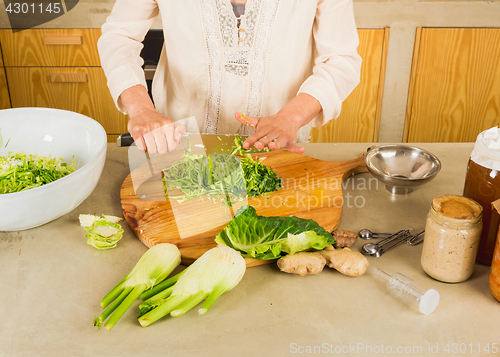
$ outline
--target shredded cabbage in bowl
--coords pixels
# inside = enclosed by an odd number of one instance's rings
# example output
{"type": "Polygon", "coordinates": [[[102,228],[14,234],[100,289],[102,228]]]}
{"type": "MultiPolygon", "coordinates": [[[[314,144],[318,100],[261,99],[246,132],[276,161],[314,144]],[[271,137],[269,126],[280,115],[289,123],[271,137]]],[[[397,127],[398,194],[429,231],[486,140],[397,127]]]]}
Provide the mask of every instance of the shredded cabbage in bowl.
{"type": "Polygon", "coordinates": [[[41,186],[54,181],[68,175],[76,170],[76,166],[74,157],[69,165],[61,158],[52,158],[50,156],[41,156],[34,154],[27,154],[23,152],[13,153],[9,151],[9,155],[0,157],[0,194],[4,194],[18,192],[41,186]]]}

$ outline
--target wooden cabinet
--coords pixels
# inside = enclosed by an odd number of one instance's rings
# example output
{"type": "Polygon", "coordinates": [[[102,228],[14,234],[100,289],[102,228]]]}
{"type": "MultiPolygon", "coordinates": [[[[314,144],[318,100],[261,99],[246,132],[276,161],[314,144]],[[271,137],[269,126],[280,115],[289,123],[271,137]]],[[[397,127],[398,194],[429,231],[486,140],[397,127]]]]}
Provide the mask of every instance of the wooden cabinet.
{"type": "Polygon", "coordinates": [[[25,30],[14,33],[10,30],[0,30],[0,41],[2,45],[4,56],[5,66],[18,66],[22,67],[35,66],[100,66],[100,61],[97,46],[97,42],[101,33],[100,29],[36,29],[32,30],[25,30]]]}
{"type": "Polygon", "coordinates": [[[417,33],[405,127],[404,142],[468,142],[475,141],[478,134],[482,131],[500,124],[500,29],[458,28],[418,28],[417,33]]]}
{"type": "Polygon", "coordinates": [[[336,120],[332,120],[322,127],[312,129],[310,142],[377,142],[378,134],[382,96],[385,72],[385,67],[389,34],[389,29],[359,29],[358,33],[360,41],[358,52],[362,58],[361,79],[359,84],[343,103],[341,114],[336,120]]]}
{"type": "Polygon", "coordinates": [[[108,134],[118,134],[126,131],[125,118],[115,107],[110,98],[106,84],[106,79],[102,68],[98,67],[6,67],[13,107],[49,107],[74,111],[95,119],[101,123],[108,134]],[[15,77],[15,81],[9,80],[15,77]]]}
{"type": "Polygon", "coordinates": [[[4,67],[2,59],[2,54],[0,50],[0,109],[4,109],[11,108],[10,98],[7,83],[4,67]]]}
{"type": "Polygon", "coordinates": [[[127,117],[117,110],[107,87],[104,73],[101,67],[97,47],[97,41],[100,35],[100,29],[37,29],[35,30],[26,30],[14,33],[10,30],[0,30],[0,41],[4,50],[5,66],[10,93],[12,107],[45,107],[69,110],[86,115],[98,121],[104,128],[108,135],[108,141],[115,141],[116,135],[126,132],[127,117]]]}

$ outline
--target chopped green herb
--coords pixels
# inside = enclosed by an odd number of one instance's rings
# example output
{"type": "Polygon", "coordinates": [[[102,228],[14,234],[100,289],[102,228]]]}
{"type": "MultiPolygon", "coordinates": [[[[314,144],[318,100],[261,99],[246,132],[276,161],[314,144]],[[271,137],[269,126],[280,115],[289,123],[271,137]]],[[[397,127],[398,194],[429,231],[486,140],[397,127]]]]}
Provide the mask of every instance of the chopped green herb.
{"type": "Polygon", "coordinates": [[[0,194],[12,193],[22,191],[41,186],[61,178],[75,171],[76,166],[74,158],[69,166],[62,158],[54,158],[41,156],[30,154],[28,155],[23,152],[15,153],[9,152],[9,155],[0,157],[0,194]]]}
{"type": "Polygon", "coordinates": [[[241,200],[246,197],[258,197],[264,194],[279,190],[282,186],[282,179],[277,176],[273,169],[264,165],[259,161],[254,160],[243,148],[241,139],[238,135],[235,139],[235,147],[230,155],[217,154],[207,155],[194,155],[187,153],[182,160],[174,164],[169,168],[163,171],[163,178],[167,192],[174,189],[179,189],[184,195],[168,196],[175,199],[180,203],[196,197],[207,195],[214,199],[223,196],[223,200],[230,206],[237,200],[241,200]],[[234,154],[241,155],[239,159],[234,154]]]}

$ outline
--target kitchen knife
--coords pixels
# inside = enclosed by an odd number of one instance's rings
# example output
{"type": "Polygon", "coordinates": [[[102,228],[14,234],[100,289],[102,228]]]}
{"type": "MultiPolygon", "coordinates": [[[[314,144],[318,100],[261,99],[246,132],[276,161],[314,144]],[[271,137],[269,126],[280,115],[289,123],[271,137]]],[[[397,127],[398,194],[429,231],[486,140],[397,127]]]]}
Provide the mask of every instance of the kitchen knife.
{"type": "MultiPolygon", "coordinates": [[[[190,149],[192,153],[199,153],[203,150],[202,154],[230,154],[233,149],[235,138],[238,134],[224,134],[220,135],[214,134],[184,134],[179,143],[183,149],[190,149]]],[[[117,146],[124,147],[132,145],[134,141],[130,133],[124,133],[126,134],[119,135],[116,141],[117,146]]],[[[241,136],[242,140],[246,140],[247,136],[241,136]]],[[[256,149],[255,152],[259,152],[256,149]]]]}
{"type": "MultiPolygon", "coordinates": [[[[228,155],[233,149],[235,135],[221,135],[199,134],[190,133],[182,137],[180,143],[183,149],[163,154],[152,154],[148,157],[146,152],[139,150],[129,134],[121,135],[116,142],[118,146],[130,145],[128,152],[129,164],[131,172],[131,179],[135,195],[143,201],[162,202],[168,201],[180,238],[187,238],[207,230],[211,230],[226,224],[232,219],[234,213],[225,200],[205,200],[193,199],[183,203],[178,202],[176,197],[183,194],[178,187],[166,187],[163,182],[163,170],[183,159],[185,150],[189,149],[192,154],[196,154],[200,157],[205,157],[211,154],[221,154],[228,155]],[[213,212],[212,216],[217,218],[193,225],[192,212],[201,207],[204,212],[213,212]],[[147,160],[148,165],[144,165],[147,160]]],[[[245,198],[238,204],[246,204],[245,198]]],[[[242,170],[240,165],[236,170],[242,170]]]]}

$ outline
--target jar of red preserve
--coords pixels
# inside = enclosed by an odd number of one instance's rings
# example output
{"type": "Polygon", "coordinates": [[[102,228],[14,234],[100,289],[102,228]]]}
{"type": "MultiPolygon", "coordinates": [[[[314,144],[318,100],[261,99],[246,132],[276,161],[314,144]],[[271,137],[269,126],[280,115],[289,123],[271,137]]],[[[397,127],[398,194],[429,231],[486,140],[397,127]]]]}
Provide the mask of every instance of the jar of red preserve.
{"type": "Polygon", "coordinates": [[[483,208],[483,227],[479,244],[476,261],[483,264],[490,265],[492,261],[498,231],[500,222],[500,214],[491,208],[492,202],[500,199],[500,130],[497,126],[479,134],[469,160],[466,175],[463,196],[472,199],[480,204],[483,208]]]}

